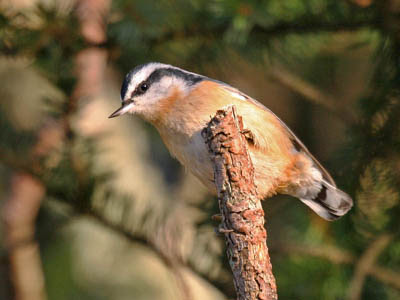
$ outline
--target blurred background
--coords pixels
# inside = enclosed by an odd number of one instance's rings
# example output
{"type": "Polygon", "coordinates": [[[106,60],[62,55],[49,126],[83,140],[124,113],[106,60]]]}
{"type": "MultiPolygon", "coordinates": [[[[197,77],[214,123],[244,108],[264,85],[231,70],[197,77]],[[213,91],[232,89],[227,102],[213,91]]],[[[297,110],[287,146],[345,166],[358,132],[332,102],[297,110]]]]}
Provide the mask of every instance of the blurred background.
{"type": "Polygon", "coordinates": [[[135,0],[86,0],[78,1],[2,0],[0,8],[0,299],[85,299],[185,299],[234,299],[235,295],[231,274],[225,255],[223,238],[213,231],[217,224],[210,218],[218,212],[217,201],[169,155],[156,131],[136,117],[106,118],[120,105],[119,90],[124,74],[136,65],[151,61],[168,63],[224,81],[264,103],[285,121],[332,174],[340,187],[354,197],[355,206],[350,213],[336,222],[325,222],[294,197],[278,196],[264,201],[269,248],[280,299],[400,299],[400,1],[396,0],[213,0],[135,0]]]}

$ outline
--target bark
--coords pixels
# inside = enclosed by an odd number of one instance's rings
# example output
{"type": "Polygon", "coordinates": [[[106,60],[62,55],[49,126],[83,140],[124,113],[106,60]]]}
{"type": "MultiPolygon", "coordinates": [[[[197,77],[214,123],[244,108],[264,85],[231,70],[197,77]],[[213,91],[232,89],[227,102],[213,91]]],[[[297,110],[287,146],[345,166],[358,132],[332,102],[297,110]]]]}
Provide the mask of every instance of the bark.
{"type": "Polygon", "coordinates": [[[254,182],[254,169],[249,155],[247,143],[243,133],[243,125],[241,117],[236,115],[235,107],[231,106],[217,112],[215,116],[204,130],[203,134],[210,151],[211,158],[214,164],[214,174],[222,220],[219,231],[225,235],[228,259],[233,273],[235,287],[238,299],[277,299],[277,290],[266,242],[267,233],[264,227],[264,212],[261,205],[254,182]]]}

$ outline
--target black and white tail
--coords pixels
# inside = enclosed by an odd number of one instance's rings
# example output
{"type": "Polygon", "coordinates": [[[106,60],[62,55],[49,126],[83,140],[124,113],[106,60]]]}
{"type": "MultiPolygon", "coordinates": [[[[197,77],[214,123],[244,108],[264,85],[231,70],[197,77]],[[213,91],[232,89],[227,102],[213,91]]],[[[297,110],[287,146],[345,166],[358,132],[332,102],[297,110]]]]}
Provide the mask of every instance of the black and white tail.
{"type": "Polygon", "coordinates": [[[321,188],[318,194],[314,198],[310,199],[300,198],[300,200],[308,206],[321,217],[327,220],[332,221],[337,219],[345,214],[350,210],[353,205],[353,201],[350,196],[345,193],[326,181],[327,180],[322,180],[321,184],[321,188]]]}

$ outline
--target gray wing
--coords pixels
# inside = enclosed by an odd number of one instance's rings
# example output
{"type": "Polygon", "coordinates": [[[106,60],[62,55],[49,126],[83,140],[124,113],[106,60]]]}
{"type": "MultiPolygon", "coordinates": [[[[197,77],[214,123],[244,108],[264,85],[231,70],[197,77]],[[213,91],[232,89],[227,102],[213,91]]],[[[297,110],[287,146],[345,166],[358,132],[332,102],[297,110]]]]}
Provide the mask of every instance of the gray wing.
{"type": "MultiPolygon", "coordinates": [[[[322,166],[318,160],[313,156],[307,148],[301,141],[291,130],[285,123],[274,114],[288,133],[293,144],[297,151],[302,152],[303,152],[312,159],[313,162],[318,168],[320,170],[323,177],[328,183],[335,187],[336,187],[336,185],[333,179],[326,169],[322,166]]],[[[270,109],[264,108],[268,110],[273,114],[274,113],[269,110],[270,109]]]]}
{"type": "Polygon", "coordinates": [[[244,97],[248,101],[257,106],[267,111],[277,118],[282,126],[287,132],[292,143],[294,147],[297,151],[305,153],[312,160],[315,165],[320,171],[322,175],[324,180],[326,181],[334,187],[337,187],[333,179],[329,173],[310,152],[307,148],[301,141],[283,121],[275,114],[261,103],[245,94],[235,88],[231,87],[232,86],[227,85],[227,89],[239,94],[244,97]]]}

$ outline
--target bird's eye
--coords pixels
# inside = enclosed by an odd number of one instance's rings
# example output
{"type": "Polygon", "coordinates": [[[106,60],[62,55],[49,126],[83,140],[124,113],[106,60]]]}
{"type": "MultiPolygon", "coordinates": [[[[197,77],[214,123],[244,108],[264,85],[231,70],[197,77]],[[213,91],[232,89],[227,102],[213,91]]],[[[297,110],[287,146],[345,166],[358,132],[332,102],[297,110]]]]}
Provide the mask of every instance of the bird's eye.
{"type": "Polygon", "coordinates": [[[146,92],[147,91],[149,87],[148,84],[144,83],[142,83],[139,88],[142,93],[146,92]]]}

